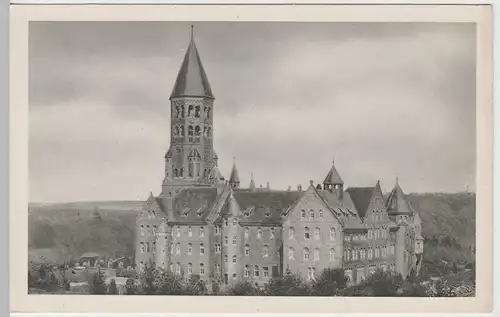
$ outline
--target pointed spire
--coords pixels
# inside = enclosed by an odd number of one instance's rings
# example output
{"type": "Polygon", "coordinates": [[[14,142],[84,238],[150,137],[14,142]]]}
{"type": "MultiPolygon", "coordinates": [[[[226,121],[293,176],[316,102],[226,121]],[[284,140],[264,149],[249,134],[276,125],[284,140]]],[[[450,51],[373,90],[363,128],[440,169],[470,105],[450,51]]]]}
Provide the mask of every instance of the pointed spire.
{"type": "Polygon", "coordinates": [[[173,89],[171,94],[170,99],[178,97],[204,97],[214,99],[209,82],[200,58],[194,39],[194,28],[191,24],[191,37],[189,45],[187,49],[180,69],[173,89]]]}
{"type": "Polygon", "coordinates": [[[338,172],[335,167],[334,160],[333,158],[332,165],[332,166],[325,179],[323,183],[325,185],[343,185],[343,181],[340,176],[338,172]]]}
{"type": "Polygon", "coordinates": [[[388,198],[387,203],[387,209],[389,213],[401,213],[408,214],[412,212],[412,210],[401,187],[400,187],[398,178],[396,178],[396,183],[388,198]]]}
{"type": "Polygon", "coordinates": [[[237,167],[236,169],[235,156],[233,159],[233,164],[229,180],[229,184],[230,183],[232,188],[236,188],[239,187],[240,181],[238,174],[237,167]]]}
{"type": "Polygon", "coordinates": [[[250,183],[249,188],[252,192],[256,190],[255,184],[254,181],[253,173],[251,173],[251,179],[250,183]]]}

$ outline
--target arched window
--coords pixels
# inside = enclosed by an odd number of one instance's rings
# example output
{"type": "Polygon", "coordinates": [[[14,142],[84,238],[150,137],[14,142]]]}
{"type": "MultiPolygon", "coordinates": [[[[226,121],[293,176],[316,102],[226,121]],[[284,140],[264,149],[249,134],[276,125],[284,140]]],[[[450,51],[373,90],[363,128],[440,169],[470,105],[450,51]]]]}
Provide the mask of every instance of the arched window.
{"type": "Polygon", "coordinates": [[[183,177],[183,168],[180,168],[179,173],[179,177],[183,177]]]}
{"type": "Polygon", "coordinates": [[[320,219],[323,219],[323,210],[321,209],[319,209],[319,215],[320,219]]]}
{"type": "Polygon", "coordinates": [[[203,255],[205,252],[204,244],[202,242],[200,245],[200,255],[203,255]]]}
{"type": "Polygon", "coordinates": [[[260,274],[259,268],[258,264],[257,266],[256,264],[254,267],[254,275],[255,277],[259,277],[259,272],[260,274]]]}
{"type": "Polygon", "coordinates": [[[320,253],[319,249],[315,249],[313,254],[314,258],[314,261],[319,261],[320,259],[320,253]]]}
{"type": "Polygon", "coordinates": [[[336,239],[336,232],[335,228],[331,227],[333,228],[330,228],[330,231],[329,238],[331,241],[335,241],[336,239]]]}
{"type": "Polygon", "coordinates": [[[153,253],[156,252],[156,243],[154,240],[152,243],[152,251],[153,253]]]}
{"type": "Polygon", "coordinates": [[[232,240],[232,244],[235,245],[237,244],[237,240],[236,236],[233,236],[232,240]]]}
{"type": "Polygon", "coordinates": [[[141,225],[140,228],[140,235],[143,236],[145,235],[145,232],[144,225],[141,225]]]}
{"type": "Polygon", "coordinates": [[[257,230],[257,238],[262,238],[262,229],[259,227],[257,230]]]}
{"type": "Polygon", "coordinates": [[[169,265],[169,272],[174,273],[174,270],[173,263],[170,262],[169,265]]]}
{"type": "Polygon", "coordinates": [[[245,246],[245,256],[249,256],[250,254],[250,247],[247,243],[245,246]]]}
{"type": "Polygon", "coordinates": [[[224,255],[224,262],[227,263],[228,261],[228,256],[226,255],[224,255]]]}
{"type": "Polygon", "coordinates": [[[244,275],[245,277],[249,277],[250,275],[250,269],[249,265],[245,265],[244,271],[244,275]]]}
{"type": "Polygon", "coordinates": [[[312,220],[314,220],[315,214],[313,209],[310,209],[309,214],[309,218],[312,220]]]}
{"type": "Polygon", "coordinates": [[[226,235],[224,238],[224,244],[227,245],[228,243],[228,238],[226,235]]]}
{"type": "Polygon", "coordinates": [[[263,257],[268,257],[269,253],[267,252],[269,252],[269,248],[268,245],[264,245],[263,248],[263,257]]]}
{"type": "Polygon", "coordinates": [[[303,250],[303,256],[304,260],[309,260],[310,256],[309,258],[309,250],[306,246],[303,250]]]}
{"type": "Polygon", "coordinates": [[[204,237],[204,228],[202,225],[199,230],[200,230],[199,233],[199,237],[204,237]]]}
{"type": "Polygon", "coordinates": [[[200,108],[200,106],[196,106],[195,109],[195,117],[198,118],[199,118],[201,113],[200,108]]]}
{"type": "Polygon", "coordinates": [[[247,227],[245,227],[244,231],[244,235],[245,239],[248,239],[249,237],[249,228],[247,227]]]}
{"type": "Polygon", "coordinates": [[[188,108],[188,117],[192,117],[193,116],[193,112],[194,108],[193,105],[189,105],[188,108]]]}
{"type": "Polygon", "coordinates": [[[187,266],[187,268],[188,272],[186,273],[191,274],[192,274],[192,264],[190,261],[187,266]]]}
{"type": "Polygon", "coordinates": [[[199,273],[202,277],[205,273],[204,264],[202,263],[200,263],[200,269],[199,273]]]}
{"type": "Polygon", "coordinates": [[[293,247],[290,247],[288,251],[288,259],[293,260],[295,259],[295,256],[293,247]]]}
{"type": "Polygon", "coordinates": [[[188,176],[190,177],[194,176],[193,175],[194,166],[192,161],[189,161],[188,166],[188,176]]]}
{"type": "Polygon", "coordinates": [[[176,254],[180,254],[180,243],[176,243],[176,254]]]}
{"type": "Polygon", "coordinates": [[[331,248],[329,251],[329,260],[331,261],[335,261],[335,249],[331,248]]]}
{"type": "Polygon", "coordinates": [[[295,231],[293,227],[290,227],[289,230],[289,238],[292,239],[293,239],[295,235],[295,231]]]}
{"type": "Polygon", "coordinates": [[[144,253],[145,251],[145,246],[143,241],[142,243],[141,241],[140,246],[141,253],[144,253]]]}
{"type": "Polygon", "coordinates": [[[190,225],[188,228],[188,237],[192,237],[192,228],[190,225]]]}
{"type": "Polygon", "coordinates": [[[188,136],[192,137],[193,135],[194,130],[192,125],[189,125],[188,128],[188,136]]]}
{"type": "Polygon", "coordinates": [[[305,239],[309,239],[310,237],[310,232],[308,227],[305,227],[304,230],[304,237],[305,239]]]}
{"type": "Polygon", "coordinates": [[[188,243],[188,252],[187,250],[188,255],[191,255],[192,253],[192,244],[190,243],[188,243]]]}
{"type": "Polygon", "coordinates": [[[320,240],[320,228],[316,227],[318,228],[315,228],[314,235],[315,233],[315,238],[316,240],[320,240]]]}
{"type": "Polygon", "coordinates": [[[306,218],[306,213],[305,209],[301,209],[301,218],[304,219],[306,218]]]}
{"type": "Polygon", "coordinates": [[[180,226],[176,226],[176,236],[179,237],[180,237],[181,231],[181,230],[180,226]]]}
{"type": "Polygon", "coordinates": [[[233,255],[232,258],[232,263],[236,263],[236,255],[233,255]]]}
{"type": "Polygon", "coordinates": [[[201,130],[200,126],[196,126],[195,129],[195,136],[200,136],[201,134],[201,130]]]}
{"type": "Polygon", "coordinates": [[[270,239],[274,239],[275,237],[275,229],[273,226],[270,230],[270,239]]]}
{"type": "Polygon", "coordinates": [[[150,252],[150,246],[149,242],[146,242],[146,252],[150,252]]]}
{"type": "Polygon", "coordinates": [[[178,171],[176,167],[174,170],[174,177],[178,177],[178,171]]]}
{"type": "Polygon", "coordinates": [[[177,262],[176,265],[176,273],[179,274],[181,273],[181,267],[180,262],[177,262]]]}
{"type": "Polygon", "coordinates": [[[236,227],[238,224],[237,218],[234,218],[233,221],[233,227],[236,227]]]}

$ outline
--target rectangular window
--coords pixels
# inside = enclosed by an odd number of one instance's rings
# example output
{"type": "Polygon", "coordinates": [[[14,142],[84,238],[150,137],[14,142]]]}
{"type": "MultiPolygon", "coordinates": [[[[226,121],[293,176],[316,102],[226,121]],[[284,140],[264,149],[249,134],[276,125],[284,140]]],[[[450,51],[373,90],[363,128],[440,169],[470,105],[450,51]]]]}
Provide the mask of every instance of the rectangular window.
{"type": "Polygon", "coordinates": [[[305,209],[302,209],[301,212],[301,218],[304,219],[306,218],[306,213],[305,209]]]}
{"type": "Polygon", "coordinates": [[[221,230],[220,226],[215,226],[215,232],[218,236],[221,232],[221,230]]]}
{"type": "Polygon", "coordinates": [[[309,213],[310,215],[310,219],[313,220],[314,220],[315,214],[314,215],[314,210],[311,209],[309,213]]]}
{"type": "Polygon", "coordinates": [[[320,219],[323,219],[323,211],[321,208],[319,211],[319,215],[320,219]]]}
{"type": "Polygon", "coordinates": [[[200,231],[199,235],[200,237],[204,237],[204,227],[202,227],[204,226],[200,227],[200,231]]]}
{"type": "Polygon", "coordinates": [[[237,244],[237,240],[236,236],[233,236],[232,240],[232,244],[235,245],[237,244]]]}
{"type": "Polygon", "coordinates": [[[180,232],[181,234],[180,230],[180,226],[177,226],[176,229],[176,236],[179,237],[180,237],[180,232]]]}
{"type": "Polygon", "coordinates": [[[219,244],[215,244],[215,251],[216,253],[220,253],[221,251],[221,245],[219,244]]]}
{"type": "Polygon", "coordinates": [[[268,267],[263,267],[263,275],[264,277],[268,277],[269,275],[269,271],[268,267]]]}

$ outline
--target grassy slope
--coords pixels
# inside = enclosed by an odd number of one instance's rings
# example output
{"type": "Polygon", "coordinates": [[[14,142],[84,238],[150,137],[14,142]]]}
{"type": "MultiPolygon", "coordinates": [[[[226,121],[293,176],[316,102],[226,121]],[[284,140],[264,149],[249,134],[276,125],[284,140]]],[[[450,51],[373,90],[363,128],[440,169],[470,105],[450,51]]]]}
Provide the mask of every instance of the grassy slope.
{"type": "MultiPolygon", "coordinates": [[[[30,254],[34,260],[41,255],[47,258],[52,258],[56,259],[76,257],[85,252],[91,251],[110,256],[133,255],[134,226],[136,213],[142,206],[142,202],[132,201],[122,202],[80,202],[61,204],[30,204],[29,221],[29,244],[30,254]],[[93,213],[97,205],[99,209],[100,219],[95,217],[93,213]]],[[[426,246],[425,258],[431,259],[460,260],[468,260],[467,247],[475,245],[475,194],[458,193],[456,194],[409,194],[409,200],[419,210],[423,221],[423,234],[425,238],[445,236],[449,236],[457,240],[463,248],[453,248],[441,246],[426,246]]]]}

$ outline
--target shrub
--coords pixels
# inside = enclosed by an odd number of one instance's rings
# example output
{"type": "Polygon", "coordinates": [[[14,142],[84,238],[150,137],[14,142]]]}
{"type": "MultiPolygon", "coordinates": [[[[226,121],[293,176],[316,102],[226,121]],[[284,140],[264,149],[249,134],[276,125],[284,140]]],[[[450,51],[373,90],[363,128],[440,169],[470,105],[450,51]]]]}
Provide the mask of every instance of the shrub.
{"type": "Polygon", "coordinates": [[[271,278],[271,279],[264,289],[264,293],[269,296],[303,296],[310,295],[311,291],[309,285],[303,282],[299,275],[288,273],[285,276],[281,277],[280,276],[271,278]]]}
{"type": "Polygon", "coordinates": [[[113,295],[117,295],[118,293],[118,291],[115,279],[111,279],[108,289],[108,294],[113,295]]]}

